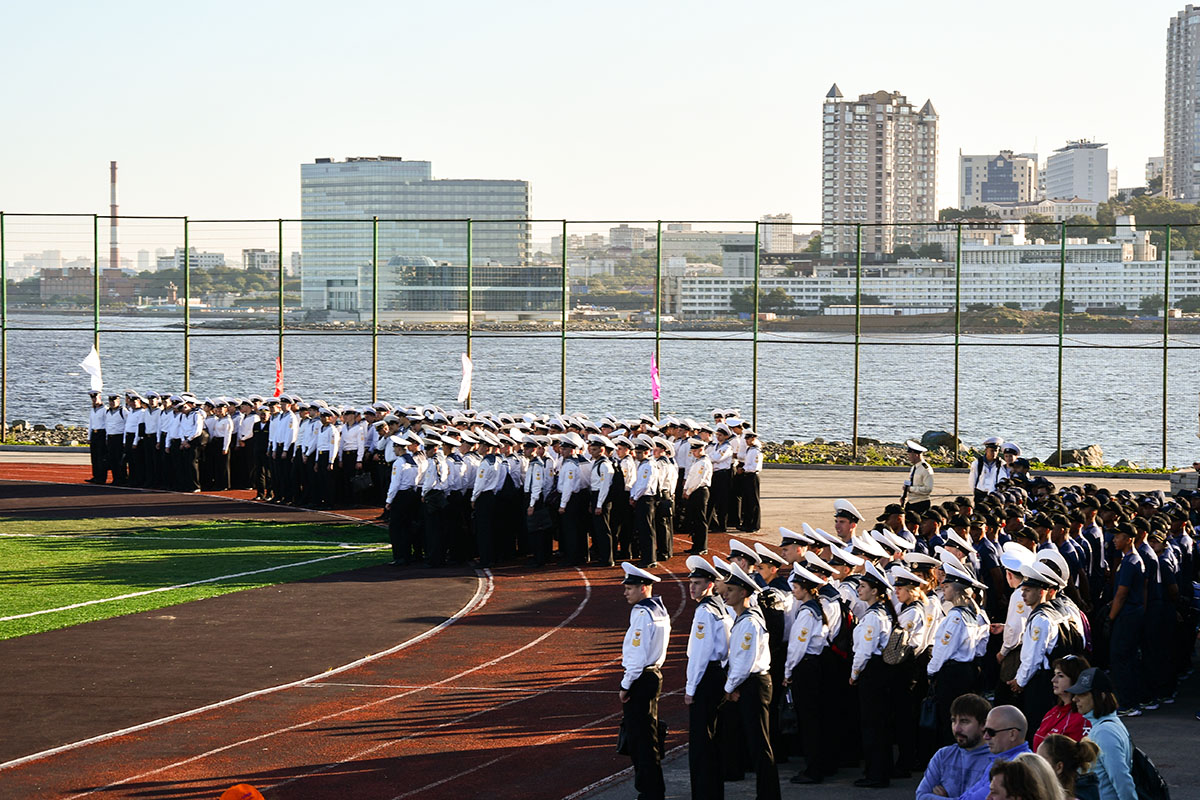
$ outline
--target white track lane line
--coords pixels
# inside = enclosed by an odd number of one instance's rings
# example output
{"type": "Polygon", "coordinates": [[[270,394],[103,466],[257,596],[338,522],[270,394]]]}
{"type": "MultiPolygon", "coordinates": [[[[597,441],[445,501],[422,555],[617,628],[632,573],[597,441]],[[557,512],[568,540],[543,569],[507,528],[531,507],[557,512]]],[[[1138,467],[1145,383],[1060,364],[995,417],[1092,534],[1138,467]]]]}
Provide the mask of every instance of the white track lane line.
{"type": "MultiPolygon", "coordinates": [[[[335,718],[403,698],[453,681],[501,662],[540,643],[574,620],[591,599],[591,585],[582,571],[577,569],[585,584],[585,596],[569,616],[552,628],[524,645],[495,658],[423,687],[337,711],[318,718],[299,723],[225,745],[171,764],[117,781],[101,787],[70,796],[65,800],[74,800],[132,782],[139,781],[151,776],[198,761],[231,749],[263,740],[281,734],[304,728],[335,718]]],[[[290,684],[286,688],[312,682],[330,674],[325,672],[323,675],[290,684]]],[[[489,578],[488,597],[492,592],[494,583],[490,571],[486,571],[489,578]]],[[[328,764],[324,769],[332,768],[338,764],[328,764]]],[[[0,764],[0,770],[6,765],[0,764]]]]}
{"type": "Polygon", "coordinates": [[[70,610],[104,603],[115,602],[200,585],[291,568],[388,549],[388,545],[378,547],[364,548],[329,556],[249,571],[224,575],[175,585],[147,590],[106,598],[91,600],[60,607],[1,617],[0,622],[3,622],[70,610]]]}
{"type": "Polygon", "coordinates": [[[0,764],[0,771],[93,744],[99,743],[187,718],[212,710],[236,704],[245,700],[266,695],[318,681],[393,654],[434,636],[468,614],[485,606],[494,591],[494,580],[490,570],[477,571],[477,586],[473,597],[453,615],[434,627],[395,646],[306,678],[251,692],[186,711],[108,733],[49,749],[0,764]]]}
{"type": "MultiPolygon", "coordinates": [[[[308,684],[306,688],[334,687],[394,689],[402,690],[428,688],[434,690],[451,692],[460,691],[495,693],[512,693],[533,694],[540,690],[533,688],[521,688],[470,686],[425,687],[417,685],[393,684],[373,684],[322,682],[317,682],[308,684]]],[[[580,690],[559,690],[563,693],[592,694],[611,694],[611,690],[580,690]]]]}
{"type": "MultiPolygon", "coordinates": [[[[563,687],[579,682],[619,663],[622,658],[616,657],[570,679],[524,696],[441,723],[433,727],[370,747],[351,756],[307,773],[292,777],[284,781],[264,787],[262,791],[288,785],[300,780],[317,775],[329,770],[392,746],[400,742],[427,735],[431,733],[501,709],[554,693],[564,691],[563,687]]],[[[510,754],[492,760],[447,777],[425,787],[399,795],[395,800],[438,786],[509,758],[510,754]]],[[[677,585],[681,594],[680,604],[672,616],[672,623],[681,614],[687,604],[688,596],[685,586],[673,572],[666,573],[677,585]]],[[[617,713],[603,716],[567,733],[553,736],[538,743],[542,744],[550,742],[621,715],[617,713]]]]}
{"type": "MultiPolygon", "coordinates": [[[[235,543],[253,543],[340,546],[368,547],[377,545],[384,546],[385,542],[341,542],[334,540],[289,540],[212,537],[155,536],[132,533],[90,534],[44,534],[22,533],[0,533],[0,539],[44,539],[101,540],[128,539],[135,541],[149,540],[156,541],[191,541],[218,544],[230,542],[235,543]]],[[[284,525],[305,523],[261,523],[284,525]]]]}

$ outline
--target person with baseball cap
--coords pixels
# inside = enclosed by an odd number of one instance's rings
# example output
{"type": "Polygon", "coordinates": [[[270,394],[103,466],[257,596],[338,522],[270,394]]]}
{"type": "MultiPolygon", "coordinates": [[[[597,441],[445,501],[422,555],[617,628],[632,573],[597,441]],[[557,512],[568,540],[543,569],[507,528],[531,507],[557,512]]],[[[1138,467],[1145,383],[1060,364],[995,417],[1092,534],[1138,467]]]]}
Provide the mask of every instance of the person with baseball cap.
{"type": "Polygon", "coordinates": [[[653,588],[662,578],[624,561],[621,565],[624,575],[623,585],[625,599],[632,607],[622,649],[622,677],[619,694],[623,709],[622,727],[633,766],[635,787],[639,797],[651,800],[664,800],[665,786],[661,765],[663,750],[658,721],[658,704],[662,683],[661,669],[665,660],[670,634],[670,615],[661,597],[653,594],[653,588]]]}

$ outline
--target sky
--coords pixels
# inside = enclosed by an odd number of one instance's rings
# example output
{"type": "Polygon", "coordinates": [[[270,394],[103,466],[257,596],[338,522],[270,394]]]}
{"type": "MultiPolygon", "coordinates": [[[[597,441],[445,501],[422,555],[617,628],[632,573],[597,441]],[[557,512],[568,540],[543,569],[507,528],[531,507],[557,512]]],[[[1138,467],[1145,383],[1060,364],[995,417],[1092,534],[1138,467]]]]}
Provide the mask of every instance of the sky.
{"type": "Polygon", "coordinates": [[[388,155],[432,161],[434,177],[525,179],[531,183],[536,218],[753,220],[767,213],[791,212],[797,222],[820,220],[821,100],[835,81],[848,98],[882,89],[900,91],[918,106],[931,99],[940,116],[939,208],[955,204],[957,154],[1011,150],[1047,154],[1070,138],[1106,141],[1122,187],[1142,185],[1147,157],[1162,154],[1165,41],[1168,21],[1184,7],[1178,2],[898,3],[694,2],[341,2],[142,3],[5,3],[5,44],[0,49],[5,114],[0,120],[0,211],[108,213],[108,161],[119,161],[120,214],[236,218],[298,217],[300,164],[321,157],[388,155]]]}

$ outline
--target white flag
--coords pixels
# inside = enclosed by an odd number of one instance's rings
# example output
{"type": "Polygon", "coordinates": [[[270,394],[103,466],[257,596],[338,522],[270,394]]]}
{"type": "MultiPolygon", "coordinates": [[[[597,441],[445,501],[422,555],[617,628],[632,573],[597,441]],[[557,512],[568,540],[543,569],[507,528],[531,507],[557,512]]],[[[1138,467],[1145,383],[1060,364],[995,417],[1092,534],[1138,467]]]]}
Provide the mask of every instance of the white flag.
{"type": "Polygon", "coordinates": [[[97,391],[101,391],[103,387],[100,358],[97,350],[94,346],[79,366],[90,375],[91,390],[97,391]]]}
{"type": "Polygon", "coordinates": [[[464,403],[470,395],[471,391],[471,386],[473,366],[471,360],[467,354],[463,352],[462,357],[462,378],[458,395],[457,402],[460,404],[464,403]]]}

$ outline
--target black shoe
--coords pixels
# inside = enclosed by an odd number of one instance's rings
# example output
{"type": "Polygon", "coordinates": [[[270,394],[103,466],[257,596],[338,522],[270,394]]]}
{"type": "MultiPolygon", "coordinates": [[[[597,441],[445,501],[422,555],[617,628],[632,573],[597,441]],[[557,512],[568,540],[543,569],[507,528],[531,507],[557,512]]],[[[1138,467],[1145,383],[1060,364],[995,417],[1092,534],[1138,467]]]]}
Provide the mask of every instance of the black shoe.
{"type": "Polygon", "coordinates": [[[655,568],[659,566],[658,562],[651,562],[647,563],[643,562],[638,564],[637,566],[642,569],[650,569],[655,568]]]}
{"type": "Polygon", "coordinates": [[[854,781],[854,786],[860,788],[888,788],[891,782],[887,780],[875,780],[864,777],[854,781]]]}
{"type": "Polygon", "coordinates": [[[818,784],[822,782],[822,778],[814,778],[804,773],[798,773],[789,780],[793,784],[799,784],[803,785],[810,784],[818,784]]]}
{"type": "Polygon", "coordinates": [[[691,549],[686,552],[690,555],[703,555],[707,554],[708,550],[706,549],[691,549]]]}

